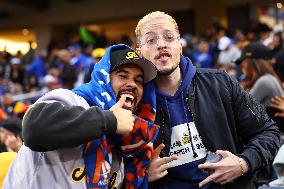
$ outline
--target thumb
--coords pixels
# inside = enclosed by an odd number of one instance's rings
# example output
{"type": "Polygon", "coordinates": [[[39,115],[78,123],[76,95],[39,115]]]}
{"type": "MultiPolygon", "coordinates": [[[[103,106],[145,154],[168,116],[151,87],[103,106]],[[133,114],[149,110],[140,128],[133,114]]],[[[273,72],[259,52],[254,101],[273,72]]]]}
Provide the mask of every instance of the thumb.
{"type": "Polygon", "coordinates": [[[229,152],[227,151],[222,150],[218,150],[215,152],[223,157],[227,157],[229,152]]]}
{"type": "Polygon", "coordinates": [[[275,113],[274,116],[277,117],[284,117],[284,113],[282,112],[278,112],[280,113],[275,113]]]}
{"type": "Polygon", "coordinates": [[[119,109],[117,108],[122,108],[124,103],[125,103],[126,99],[126,95],[122,94],[124,95],[121,95],[121,97],[114,106],[111,107],[110,110],[119,109]]]}

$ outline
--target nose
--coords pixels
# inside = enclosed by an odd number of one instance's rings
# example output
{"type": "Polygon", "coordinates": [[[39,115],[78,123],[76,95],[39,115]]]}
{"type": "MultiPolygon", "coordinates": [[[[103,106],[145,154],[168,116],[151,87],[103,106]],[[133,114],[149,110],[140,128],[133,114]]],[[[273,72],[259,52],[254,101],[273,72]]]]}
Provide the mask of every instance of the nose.
{"type": "Polygon", "coordinates": [[[127,89],[132,90],[130,91],[137,89],[137,85],[135,81],[136,80],[130,79],[129,79],[126,84],[127,89]]]}
{"type": "Polygon", "coordinates": [[[157,44],[156,44],[158,48],[158,49],[162,49],[166,47],[167,46],[167,42],[161,37],[157,39],[157,44]]]}

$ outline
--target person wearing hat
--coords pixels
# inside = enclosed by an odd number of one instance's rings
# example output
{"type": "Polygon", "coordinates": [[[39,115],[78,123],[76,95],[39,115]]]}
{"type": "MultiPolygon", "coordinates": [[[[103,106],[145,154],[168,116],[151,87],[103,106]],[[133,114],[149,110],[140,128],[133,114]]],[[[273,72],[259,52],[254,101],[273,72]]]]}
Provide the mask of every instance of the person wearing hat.
{"type": "Polygon", "coordinates": [[[232,43],[232,41],[229,37],[225,36],[223,36],[219,39],[218,44],[218,48],[220,51],[219,55],[218,56],[217,63],[216,67],[219,69],[223,69],[224,70],[230,75],[236,78],[238,78],[238,66],[237,68],[233,61],[233,60],[237,59],[240,55],[241,53],[237,46],[236,45],[232,43]]]}
{"type": "Polygon", "coordinates": [[[241,86],[246,90],[253,96],[262,104],[266,107],[270,106],[271,100],[274,96],[282,95],[283,91],[281,86],[281,82],[278,76],[275,72],[272,66],[271,61],[272,57],[269,48],[259,43],[253,43],[248,45],[243,49],[240,57],[236,60],[236,64],[240,65],[241,68],[244,75],[244,80],[240,82],[241,86]]]}
{"type": "Polygon", "coordinates": [[[23,143],[21,138],[22,134],[21,135],[22,130],[21,123],[21,119],[17,117],[10,117],[12,118],[8,118],[0,122],[0,152],[8,152],[6,151],[14,152],[18,152],[23,143]]]}
{"type": "Polygon", "coordinates": [[[22,85],[24,85],[24,82],[26,74],[25,70],[21,64],[21,59],[17,57],[12,57],[10,61],[11,67],[9,75],[10,82],[11,80],[14,83],[18,83],[22,85]]]}
{"type": "Polygon", "coordinates": [[[116,45],[109,47],[99,63],[95,65],[90,82],[77,87],[72,90],[62,89],[53,90],[42,97],[28,110],[23,120],[23,135],[25,143],[19,152],[8,173],[4,182],[3,188],[25,189],[32,188],[66,188],[73,189],[107,188],[119,187],[125,182],[126,188],[147,188],[148,181],[146,169],[149,165],[152,152],[151,144],[156,137],[159,127],[153,123],[155,118],[155,92],[152,80],[156,77],[157,71],[155,66],[149,61],[141,57],[132,49],[125,45],[116,45]]]}

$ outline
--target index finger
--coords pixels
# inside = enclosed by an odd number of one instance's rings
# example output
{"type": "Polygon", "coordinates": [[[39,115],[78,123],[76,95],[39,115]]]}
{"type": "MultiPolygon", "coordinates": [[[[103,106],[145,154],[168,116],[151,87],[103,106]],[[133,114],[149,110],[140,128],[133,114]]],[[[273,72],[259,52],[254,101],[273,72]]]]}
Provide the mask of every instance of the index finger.
{"type": "Polygon", "coordinates": [[[207,169],[205,168],[210,169],[215,169],[216,168],[218,163],[202,163],[204,164],[199,164],[198,167],[200,169],[207,169]]]}
{"type": "MultiPolygon", "coordinates": [[[[159,167],[167,164],[171,162],[172,161],[177,159],[177,156],[168,156],[170,157],[165,157],[161,158],[156,161],[156,165],[159,167]]],[[[167,166],[165,170],[168,168],[167,166]]]]}
{"type": "Polygon", "coordinates": [[[152,158],[152,159],[156,159],[160,157],[159,156],[162,150],[163,150],[165,146],[162,142],[158,147],[155,148],[153,157],[152,158]]]}
{"type": "Polygon", "coordinates": [[[199,187],[201,187],[210,182],[214,180],[209,176],[207,178],[203,180],[199,183],[199,187]]]}

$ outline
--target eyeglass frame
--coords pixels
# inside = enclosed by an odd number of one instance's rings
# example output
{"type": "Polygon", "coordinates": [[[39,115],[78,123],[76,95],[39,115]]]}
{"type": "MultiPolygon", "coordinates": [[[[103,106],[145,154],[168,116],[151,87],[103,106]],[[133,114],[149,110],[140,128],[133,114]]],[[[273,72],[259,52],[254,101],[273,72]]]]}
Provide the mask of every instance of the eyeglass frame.
{"type": "MultiPolygon", "coordinates": [[[[165,35],[169,34],[170,33],[166,33],[166,32],[162,34],[163,38],[162,36],[163,41],[167,43],[168,44],[170,44],[174,42],[175,41],[180,39],[180,34],[178,33],[176,34],[171,32],[169,32],[173,34],[173,39],[170,39],[170,41],[167,40],[165,35]]],[[[158,42],[159,42],[161,38],[160,36],[162,35],[155,35],[155,40],[157,41],[152,43],[154,44],[148,44],[147,39],[146,42],[142,43],[142,40],[139,40],[139,45],[141,46],[146,45],[148,47],[152,47],[157,46],[158,42]]]]}

